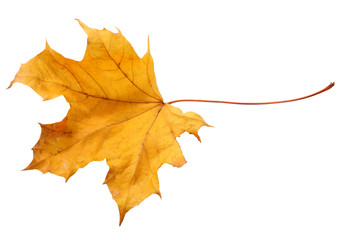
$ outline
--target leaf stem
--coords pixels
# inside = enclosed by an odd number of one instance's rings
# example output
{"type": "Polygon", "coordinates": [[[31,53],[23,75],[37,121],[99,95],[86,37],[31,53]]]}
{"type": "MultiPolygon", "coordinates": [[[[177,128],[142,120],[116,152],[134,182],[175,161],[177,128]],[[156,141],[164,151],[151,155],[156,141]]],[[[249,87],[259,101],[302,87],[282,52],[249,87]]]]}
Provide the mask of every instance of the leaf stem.
{"type": "Polygon", "coordinates": [[[273,104],[291,102],[296,101],[304,99],[317,95],[326,91],[332,88],[335,84],[334,82],[331,82],[328,86],[321,90],[312,94],[303,97],[287,100],[278,101],[266,102],[235,102],[225,101],[209,100],[189,99],[184,99],[176,100],[168,102],[168,104],[170,104],[180,102],[199,102],[218,103],[234,104],[247,105],[258,105],[273,104]]]}

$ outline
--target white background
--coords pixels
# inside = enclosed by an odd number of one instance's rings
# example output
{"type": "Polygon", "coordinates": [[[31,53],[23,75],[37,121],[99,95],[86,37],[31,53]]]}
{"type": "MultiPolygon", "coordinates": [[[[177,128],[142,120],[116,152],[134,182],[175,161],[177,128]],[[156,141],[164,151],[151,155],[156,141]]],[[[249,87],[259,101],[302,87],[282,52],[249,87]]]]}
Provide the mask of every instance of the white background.
{"type": "Polygon", "coordinates": [[[61,0],[57,1],[13,0],[0,3],[0,183],[0,239],[57,239],[202,239],[315,239],[346,239],[346,81],[346,13],[345,1],[292,0],[288,1],[149,1],[123,1],[111,0],[84,1],[61,0]],[[328,92],[303,101],[276,105],[252,106],[199,103],[176,103],[184,111],[196,111],[213,127],[200,129],[201,143],[187,133],[178,139],[188,163],[180,169],[165,165],[159,170],[160,186],[163,198],[153,195],[127,214],[122,226],[118,227],[118,209],[103,181],[108,169],[105,162],[95,162],[80,170],[66,184],[61,177],[36,171],[20,171],[32,161],[32,148],[41,134],[38,122],[51,123],[62,120],[68,110],[68,105],[62,97],[45,102],[30,88],[17,83],[11,90],[6,90],[21,65],[43,50],[47,39],[51,47],[66,57],[81,60],[86,46],[86,36],[74,18],[78,18],[91,27],[100,29],[105,27],[115,32],[117,26],[141,56],[146,52],[147,38],[149,34],[159,89],[165,101],[186,98],[192,98],[237,101],[271,101],[303,96],[322,89],[334,80],[337,85],[328,92]]]}

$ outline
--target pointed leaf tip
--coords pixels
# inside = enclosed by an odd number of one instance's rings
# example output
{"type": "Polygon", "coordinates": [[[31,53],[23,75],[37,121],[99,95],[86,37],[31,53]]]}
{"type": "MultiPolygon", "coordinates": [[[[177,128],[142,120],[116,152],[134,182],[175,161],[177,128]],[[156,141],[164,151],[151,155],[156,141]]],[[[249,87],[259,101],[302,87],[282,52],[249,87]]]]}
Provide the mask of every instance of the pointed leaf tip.
{"type": "Polygon", "coordinates": [[[87,34],[89,33],[87,32],[91,29],[89,27],[80,20],[79,19],[75,19],[87,34]]]}
{"type": "Polygon", "coordinates": [[[117,29],[118,33],[122,35],[122,33],[119,28],[115,27],[117,29]]]}
{"type": "Polygon", "coordinates": [[[148,34],[147,43],[147,52],[150,52],[150,41],[149,36],[148,34]]]}

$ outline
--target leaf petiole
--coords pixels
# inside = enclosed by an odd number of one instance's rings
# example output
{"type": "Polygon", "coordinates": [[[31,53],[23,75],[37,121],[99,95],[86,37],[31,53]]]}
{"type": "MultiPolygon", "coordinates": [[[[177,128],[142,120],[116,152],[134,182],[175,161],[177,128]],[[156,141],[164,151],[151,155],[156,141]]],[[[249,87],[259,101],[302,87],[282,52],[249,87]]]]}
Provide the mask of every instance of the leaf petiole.
{"type": "Polygon", "coordinates": [[[170,104],[180,102],[198,102],[217,103],[233,104],[248,105],[260,105],[271,104],[284,103],[296,101],[304,99],[317,95],[326,91],[332,88],[335,84],[334,82],[331,82],[328,86],[321,90],[312,94],[303,97],[287,100],[278,101],[266,102],[233,102],[227,101],[209,100],[189,99],[184,99],[176,100],[168,102],[168,104],[170,104]]]}

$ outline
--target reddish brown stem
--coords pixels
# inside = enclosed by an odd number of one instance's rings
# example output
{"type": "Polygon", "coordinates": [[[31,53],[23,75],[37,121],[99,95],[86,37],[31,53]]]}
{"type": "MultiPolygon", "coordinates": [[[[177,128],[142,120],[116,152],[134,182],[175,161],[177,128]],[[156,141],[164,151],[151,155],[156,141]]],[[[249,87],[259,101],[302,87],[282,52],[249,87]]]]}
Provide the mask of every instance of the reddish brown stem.
{"type": "Polygon", "coordinates": [[[334,82],[331,82],[328,86],[321,90],[312,94],[303,97],[287,100],[278,101],[266,102],[234,102],[226,101],[208,100],[190,99],[186,99],[176,100],[168,102],[168,104],[170,104],[180,102],[199,102],[218,103],[234,104],[249,105],[258,105],[273,104],[291,102],[296,101],[304,99],[317,95],[326,91],[332,88],[335,84],[334,82]]]}

